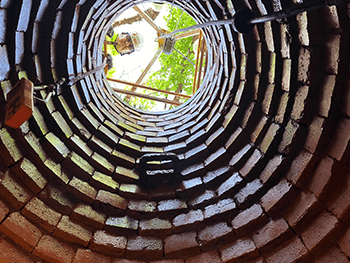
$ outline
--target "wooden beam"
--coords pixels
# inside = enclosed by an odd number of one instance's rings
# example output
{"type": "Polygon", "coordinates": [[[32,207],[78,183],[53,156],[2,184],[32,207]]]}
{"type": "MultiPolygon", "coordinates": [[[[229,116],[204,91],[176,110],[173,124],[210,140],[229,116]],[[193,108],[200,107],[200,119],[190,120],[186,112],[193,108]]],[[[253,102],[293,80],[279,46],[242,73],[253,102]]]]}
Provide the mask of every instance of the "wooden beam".
{"type": "Polygon", "coordinates": [[[161,35],[163,34],[163,33],[160,28],[156,25],[150,17],[139,8],[136,6],[134,6],[133,9],[139,13],[155,30],[161,35]]]}
{"type": "Polygon", "coordinates": [[[202,70],[203,64],[204,53],[204,49],[205,45],[204,40],[202,37],[200,41],[202,42],[201,47],[201,49],[200,53],[201,53],[200,57],[199,70],[199,74],[197,82],[197,86],[196,90],[198,90],[200,85],[201,79],[202,70]]]}
{"type": "Polygon", "coordinates": [[[144,94],[142,94],[132,91],[121,89],[113,87],[112,88],[113,90],[117,92],[127,94],[129,95],[138,97],[147,99],[156,101],[161,102],[178,106],[182,104],[182,103],[171,100],[166,99],[164,98],[160,98],[144,94]]]}
{"type": "Polygon", "coordinates": [[[196,29],[185,33],[179,34],[175,36],[175,40],[178,40],[183,38],[190,37],[195,35],[200,34],[201,29],[200,31],[200,29],[196,29]]]}
{"type": "Polygon", "coordinates": [[[196,91],[196,88],[197,84],[196,86],[197,81],[198,69],[199,57],[201,46],[202,33],[200,30],[200,35],[198,41],[198,47],[197,51],[196,64],[194,76],[194,80],[193,84],[192,95],[194,95],[196,91]]]}
{"type": "Polygon", "coordinates": [[[140,87],[141,88],[154,91],[163,93],[167,94],[181,97],[189,99],[191,96],[184,94],[173,92],[165,90],[161,90],[159,89],[146,86],[129,82],[115,79],[109,78],[106,79],[113,82],[115,82],[132,86],[140,87]]]}

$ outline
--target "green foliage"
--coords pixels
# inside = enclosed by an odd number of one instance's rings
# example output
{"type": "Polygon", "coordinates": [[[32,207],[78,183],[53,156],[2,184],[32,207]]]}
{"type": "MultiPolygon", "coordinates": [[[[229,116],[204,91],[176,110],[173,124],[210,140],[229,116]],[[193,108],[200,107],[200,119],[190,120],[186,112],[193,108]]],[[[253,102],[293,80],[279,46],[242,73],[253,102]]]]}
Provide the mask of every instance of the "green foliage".
{"type": "MultiPolygon", "coordinates": [[[[162,53],[159,59],[161,65],[161,69],[149,76],[148,80],[146,81],[148,86],[155,87],[159,89],[182,93],[190,95],[192,94],[192,87],[194,79],[194,75],[195,67],[178,53],[175,50],[169,55],[162,53]]],[[[168,30],[173,31],[177,29],[191,26],[196,24],[192,17],[191,17],[180,9],[173,7],[171,15],[170,13],[171,5],[166,5],[169,11],[169,15],[163,18],[167,21],[168,30]],[[178,28],[177,26],[178,20],[179,21],[178,28]]],[[[195,55],[192,48],[193,44],[192,41],[192,37],[177,40],[175,44],[175,49],[177,49],[194,63],[195,63],[195,55]]]]}

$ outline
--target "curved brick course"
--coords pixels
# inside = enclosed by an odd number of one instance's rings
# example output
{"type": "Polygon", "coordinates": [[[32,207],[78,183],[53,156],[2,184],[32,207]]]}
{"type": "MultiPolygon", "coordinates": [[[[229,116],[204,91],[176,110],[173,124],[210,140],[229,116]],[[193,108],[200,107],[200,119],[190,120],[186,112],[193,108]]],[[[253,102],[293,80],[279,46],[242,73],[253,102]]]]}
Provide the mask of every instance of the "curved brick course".
{"type": "MultiPolygon", "coordinates": [[[[97,72],[70,86],[64,85],[58,94],[45,105],[36,105],[33,116],[16,131],[3,124],[7,94],[22,75],[39,85],[51,83],[62,77],[71,78],[100,66],[104,36],[109,26],[121,12],[139,2],[90,0],[59,1],[47,0],[36,2],[23,0],[20,4],[14,1],[1,1],[0,10],[0,181],[0,262],[105,262],[114,263],[269,262],[348,262],[350,258],[348,221],[350,217],[349,142],[350,138],[349,61],[349,3],[306,12],[279,22],[271,22],[257,25],[251,33],[245,35],[237,34],[230,25],[202,29],[208,46],[207,71],[200,89],[187,103],[169,112],[147,113],[129,107],[112,92],[105,76],[97,72]],[[152,189],[143,188],[140,177],[140,157],[147,153],[175,153],[180,161],[181,183],[152,189]]],[[[225,1],[180,1],[176,2],[199,22],[232,17],[237,9],[247,6],[256,13],[267,14],[298,1],[235,1],[229,8],[225,1]]]]}

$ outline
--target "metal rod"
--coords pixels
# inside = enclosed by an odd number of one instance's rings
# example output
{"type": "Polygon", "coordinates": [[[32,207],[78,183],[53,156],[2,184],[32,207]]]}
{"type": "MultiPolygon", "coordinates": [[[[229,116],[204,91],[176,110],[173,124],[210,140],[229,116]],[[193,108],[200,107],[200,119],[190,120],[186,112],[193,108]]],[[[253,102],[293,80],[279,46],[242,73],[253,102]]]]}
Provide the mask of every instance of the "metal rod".
{"type": "Polygon", "coordinates": [[[195,64],[183,54],[178,50],[175,48],[173,49],[180,54],[182,57],[183,55],[183,58],[187,60],[189,62],[194,66],[195,66],[195,64]]]}

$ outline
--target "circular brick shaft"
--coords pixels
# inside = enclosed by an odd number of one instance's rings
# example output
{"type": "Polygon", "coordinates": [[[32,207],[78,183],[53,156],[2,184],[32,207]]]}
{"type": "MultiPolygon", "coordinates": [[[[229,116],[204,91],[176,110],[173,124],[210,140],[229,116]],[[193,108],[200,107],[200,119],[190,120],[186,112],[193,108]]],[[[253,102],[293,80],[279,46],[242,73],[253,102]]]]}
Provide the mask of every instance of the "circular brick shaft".
{"type": "MultiPolygon", "coordinates": [[[[63,85],[58,93],[45,104],[36,104],[32,117],[18,129],[8,128],[3,122],[6,110],[7,94],[23,75],[37,85],[52,83],[63,77],[71,80],[82,73],[99,67],[102,62],[102,46],[108,28],[123,11],[135,5],[134,1],[62,0],[24,1],[1,1],[0,10],[0,226],[0,262],[107,262],[111,263],[270,262],[349,262],[350,254],[348,221],[350,217],[350,178],[349,174],[350,140],[349,16],[347,3],[302,13],[291,18],[256,25],[252,32],[243,35],[235,32],[232,25],[206,27],[203,32],[207,45],[206,74],[198,91],[188,102],[170,111],[153,113],[137,110],[122,102],[111,89],[104,73],[95,73],[83,78],[72,85],[63,85]],[[145,187],[140,169],[140,158],[146,154],[155,156],[163,153],[178,158],[180,179],[173,184],[154,187],[145,187]]],[[[174,4],[186,11],[199,23],[215,20],[232,18],[238,9],[249,8],[257,15],[267,14],[295,5],[296,1],[263,2],[259,0],[237,1],[187,1],[174,0],[174,4]]]]}

